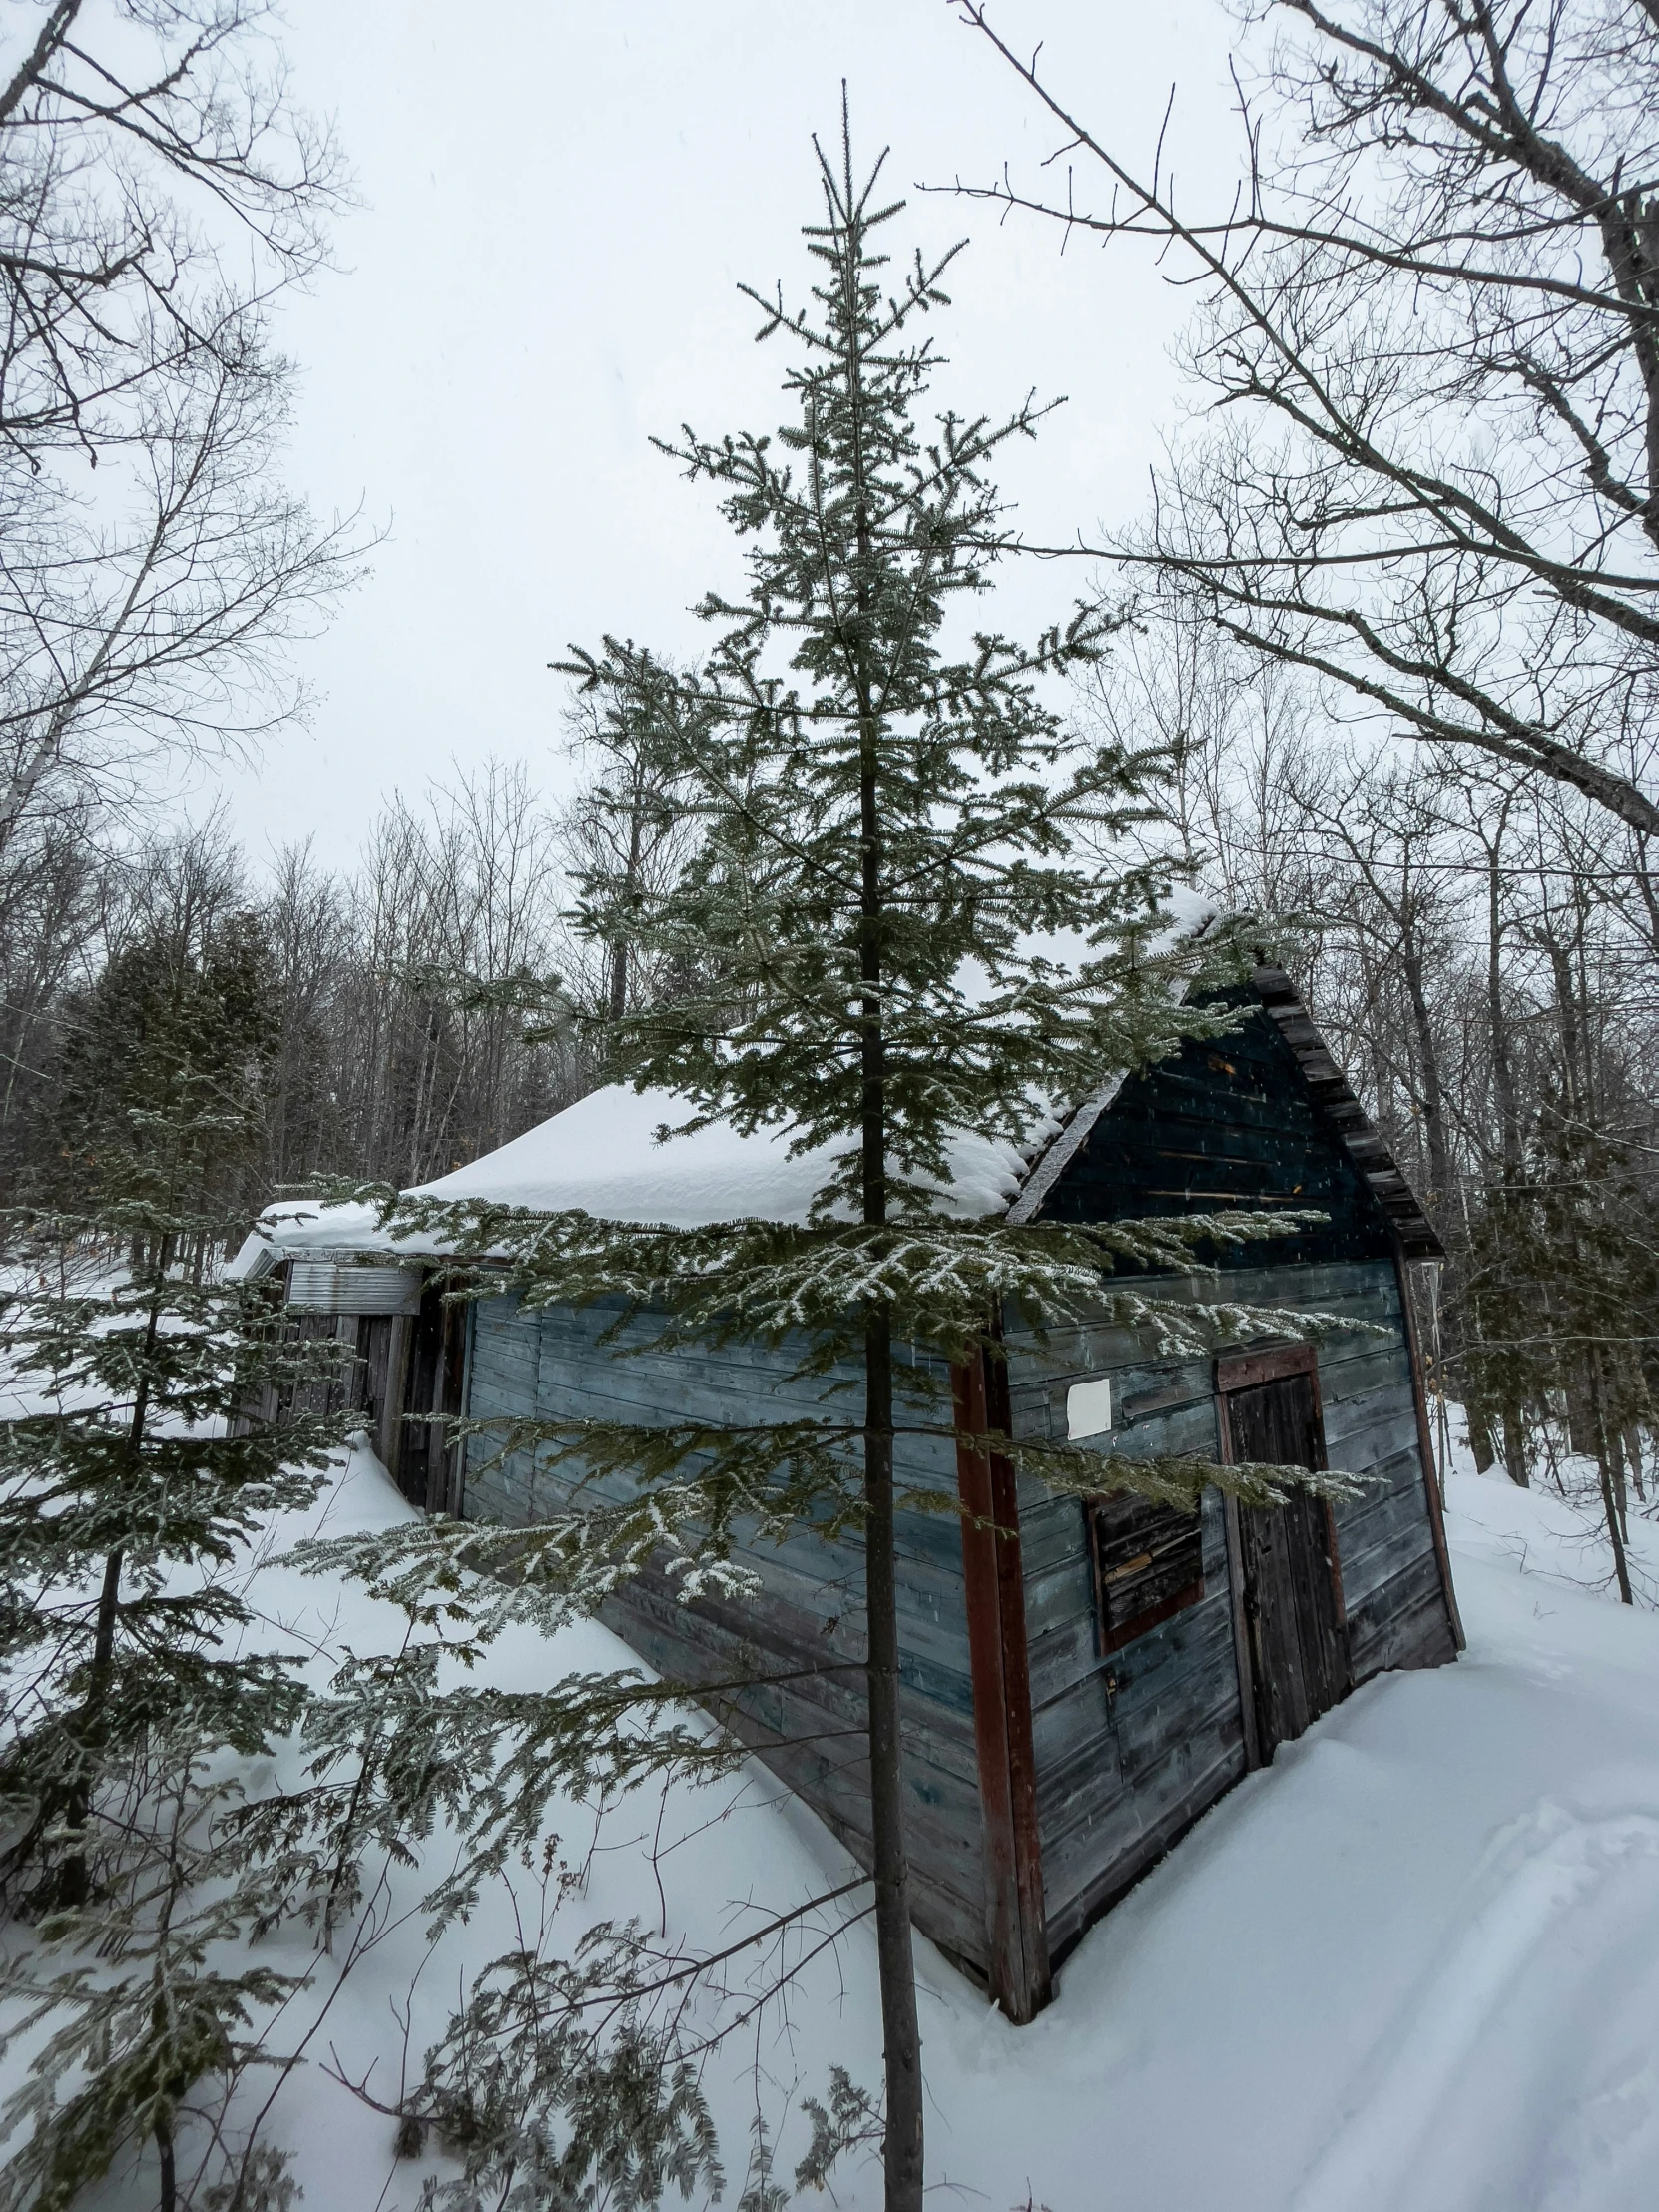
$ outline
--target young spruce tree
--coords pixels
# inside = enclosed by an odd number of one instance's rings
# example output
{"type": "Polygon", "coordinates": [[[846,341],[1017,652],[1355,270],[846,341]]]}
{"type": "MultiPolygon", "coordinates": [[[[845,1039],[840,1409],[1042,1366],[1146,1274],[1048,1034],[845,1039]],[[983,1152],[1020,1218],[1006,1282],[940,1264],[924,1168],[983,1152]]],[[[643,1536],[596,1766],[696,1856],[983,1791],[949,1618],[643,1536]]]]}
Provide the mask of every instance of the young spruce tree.
{"type": "MultiPolygon", "coordinates": [[[[438,1227],[451,1247],[510,1264],[492,1280],[532,1304],[618,1300],[681,1341],[770,1340],[827,1382],[823,1416],[742,1426],[521,1421],[503,1441],[596,1486],[560,1519],[520,1530],[409,1528],[362,1550],[357,1569],[414,1611],[469,1607],[459,1561],[511,1564],[514,1591],[595,1602],[650,1557],[672,1560],[688,1596],[722,1578],[742,1590],[731,1541],[862,1532],[873,1876],[884,2043],[884,2174],[889,2212],[918,2212],[922,2198],[922,2087],[904,1830],[892,1519],[898,1511],[961,1511],[954,1498],[895,1489],[895,1434],[953,1435],[948,1363],[997,1346],[997,1313],[1112,1319],[1190,1353],[1228,1334],[1304,1329],[1311,1318],[1160,1302],[1109,1276],[1117,1262],[1186,1275],[1206,1244],[1273,1232],[1258,1216],[1019,1228],[951,1213],[951,1138],[962,1129],[1029,1143],[1047,1111],[1233,1017],[1174,988],[1200,971],[1196,946],[1169,943],[1156,869],[1114,864],[1116,836],[1156,807],[1157,763],[1068,731],[1050,703],[1059,678],[1103,649],[1119,618],[1085,607],[1030,647],[970,625],[1007,531],[989,471],[997,450],[1034,432],[1043,410],[1028,404],[1003,422],[945,413],[923,428],[919,410],[939,363],[924,335],[956,251],[890,272],[877,240],[901,204],[879,204],[877,169],[858,185],[843,125],[839,162],[821,159],[824,219],[807,230],[820,279],[805,310],[749,294],[797,355],[785,382],[796,411],[779,437],[696,438],[668,447],[693,480],[714,483],[749,558],[746,596],[701,603],[714,651],[688,671],[616,639],[566,665],[627,746],[654,746],[657,774],[696,826],[691,862],[668,883],[595,866],[582,885],[581,929],[685,978],[673,1001],[613,1008],[603,1034],[609,1072],[686,1098],[683,1127],[786,1128],[798,1153],[826,1147],[826,1177],[806,1226],[739,1220],[684,1232],[408,1201],[386,1213],[393,1233],[438,1227]],[[849,1371],[861,1377],[858,1407],[837,1395],[849,1371]]],[[[1207,1481],[1263,1501],[1282,1495],[1283,1472],[1182,1460],[1135,1461],[999,1439],[1019,1467],[1080,1495],[1126,1487],[1194,1508],[1207,1481]]],[[[681,1686],[718,1710],[739,1682],[681,1686]]]]}
{"type": "MultiPolygon", "coordinates": [[[[947,302],[941,281],[957,251],[890,273],[877,238],[900,209],[855,180],[845,126],[838,163],[821,157],[824,218],[805,233],[820,276],[807,309],[760,297],[764,336],[790,341],[793,418],[778,436],[685,437],[668,449],[693,480],[713,483],[749,558],[746,596],[702,603],[716,643],[689,671],[616,639],[567,663],[621,743],[656,747],[658,774],[696,825],[692,859],[669,883],[595,867],[584,880],[579,925],[601,946],[623,941],[686,980],[672,1000],[617,1011],[602,1037],[610,1073],[685,1099],[683,1126],[784,1127],[798,1153],[825,1147],[826,1176],[806,1225],[742,1220],[682,1231],[417,1200],[386,1208],[393,1235],[435,1228],[459,1254],[488,1255],[528,1305],[605,1301],[656,1322],[653,1339],[786,1345],[826,1386],[823,1416],[734,1426],[546,1419],[514,1423],[503,1443],[588,1486],[565,1515],[528,1529],[412,1527],[358,1548],[355,1569],[412,1610],[470,1607],[460,1563],[510,1566],[515,1594],[489,1604],[596,1602],[650,1558],[667,1559],[685,1591],[747,1587],[731,1544],[862,1531],[874,1905],[884,2033],[884,2157],[887,2212],[919,2212],[923,2183],[923,2099],[903,1811],[894,1526],[897,1511],[959,1511],[957,1499],[895,1485],[895,1436],[954,1437],[949,1363],[999,1347],[998,1311],[1010,1307],[1035,1326],[1085,1315],[1140,1329],[1187,1353],[1237,1334],[1307,1330],[1315,1317],[1158,1301],[1113,1267],[1189,1275],[1207,1247],[1302,1225],[1242,1215],[1072,1227],[952,1213],[949,1153],[955,1131],[1033,1142],[1047,1111],[1236,1017],[1175,988],[1199,975],[1200,949],[1169,938],[1157,868],[1116,864],[1113,843],[1156,807],[1157,762],[1069,732],[1048,699],[1068,670],[1100,653],[1121,618],[1086,608],[1030,646],[970,626],[1007,532],[988,469],[1002,445],[1033,434],[1044,410],[1027,404],[1006,420],[918,413],[939,362],[919,326],[947,302]],[[860,1378],[855,1407],[838,1395],[849,1372],[860,1378]]],[[[997,1437],[1020,1469],[1080,1495],[1127,1488],[1193,1509],[1210,1481],[1262,1503],[1282,1496],[1286,1470],[1177,1459],[1136,1461],[997,1437]]],[[[719,1712],[742,1683],[680,1685],[719,1712]]]]}
{"type": "Polygon", "coordinates": [[[301,1711],[292,1661],[241,1646],[255,1619],[238,1585],[266,1512],[306,1503],[345,1422],[326,1413],[333,1347],[286,1342],[261,1289],[218,1280],[217,1257],[240,1228],[224,1205],[261,1136],[256,963],[240,931],[217,960],[158,943],[123,954],[90,1005],[67,1085],[59,1204],[12,1215],[6,1225],[13,1284],[0,1334],[11,1405],[0,1431],[0,1911],[15,1924],[2,1985],[16,2027],[47,2030],[22,2087],[0,2116],[0,2140],[23,2131],[0,2180],[0,2205],[65,2206],[130,2143],[154,2147],[163,2212],[178,2201],[176,2120],[198,2082],[236,2066],[240,2033],[286,1985],[267,1969],[221,1964],[266,1910],[260,1870],[236,1848],[236,1763],[266,1756],[301,1711]],[[318,1406],[277,1430],[253,1417],[272,1391],[318,1406]]]}
{"type": "MultiPolygon", "coordinates": [[[[961,1355],[1009,1294],[1041,1312],[1075,1296],[1079,1261],[1098,1297],[1102,1253],[1059,1252],[1039,1233],[949,1217],[949,1139],[961,1129],[1030,1142],[1042,1104],[1081,1100],[1107,1077],[1220,1025],[1213,1011],[1175,1007],[1182,955],[1152,952],[1160,921],[1158,872],[1098,858],[1154,808],[1156,762],[1070,735],[1050,702],[1056,678],[1098,656],[1122,618],[1086,606],[1030,645],[970,625],[1007,530],[989,470],[999,447],[1034,434],[1045,409],[1029,401],[1006,419],[918,413],[940,361],[919,326],[948,301],[941,283],[959,249],[892,269],[877,237],[903,205],[878,199],[881,165],[857,181],[844,117],[839,163],[821,157],[825,218],[805,232],[820,274],[807,309],[749,293],[797,354],[786,381],[797,416],[778,436],[685,437],[669,449],[691,478],[721,487],[726,517],[749,551],[745,599],[709,595],[698,611],[719,632],[713,652],[664,715],[662,663],[613,640],[570,668],[621,714],[653,710],[688,766],[704,837],[697,862],[634,931],[660,951],[703,949],[715,988],[612,1029],[617,1070],[691,1101],[687,1124],[785,1125],[799,1148],[830,1145],[837,1159],[816,1201],[819,1230],[778,1255],[774,1298],[814,1313],[819,1357],[861,1353],[865,1396],[860,1428],[875,1909],[885,2047],[885,2163],[888,2212],[919,2212],[923,2182],[923,2104],[902,1800],[898,1629],[894,1580],[894,1425],[916,1415],[895,1398],[895,1340],[961,1355]],[[1056,934],[1084,949],[1056,959],[1056,934]]],[[[606,884],[589,885],[586,926],[607,933],[606,884]]],[[[1098,1490],[1100,1462],[1072,1472],[1098,1490]]]]}

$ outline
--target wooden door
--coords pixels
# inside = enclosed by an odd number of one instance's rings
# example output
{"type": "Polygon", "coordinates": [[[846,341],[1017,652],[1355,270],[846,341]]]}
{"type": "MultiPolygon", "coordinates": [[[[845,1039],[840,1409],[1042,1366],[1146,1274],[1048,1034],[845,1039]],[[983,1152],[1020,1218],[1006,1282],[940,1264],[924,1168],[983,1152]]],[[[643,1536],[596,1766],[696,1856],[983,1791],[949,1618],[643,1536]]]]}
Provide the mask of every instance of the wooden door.
{"type": "MultiPolygon", "coordinates": [[[[1298,1489],[1281,1508],[1241,1509],[1238,1518],[1242,1594],[1259,1753],[1265,1763],[1280,1742],[1292,1741],[1347,1693],[1350,1667],[1333,1517],[1325,1500],[1298,1489]]],[[[1319,1468],[1326,1462],[1316,1379],[1311,1366],[1223,1392],[1231,1459],[1319,1468]]]]}

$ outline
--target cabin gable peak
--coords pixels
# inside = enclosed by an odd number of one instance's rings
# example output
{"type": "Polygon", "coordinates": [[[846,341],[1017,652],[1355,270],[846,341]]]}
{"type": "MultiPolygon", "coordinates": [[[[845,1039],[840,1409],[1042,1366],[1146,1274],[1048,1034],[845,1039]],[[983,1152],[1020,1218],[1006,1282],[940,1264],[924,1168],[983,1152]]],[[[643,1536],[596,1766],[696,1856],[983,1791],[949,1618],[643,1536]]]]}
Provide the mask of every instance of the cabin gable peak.
{"type": "MultiPolygon", "coordinates": [[[[1417,1196],[1360,1101],[1285,969],[1263,962],[1254,969],[1247,987],[1283,1046],[1314,1121],[1327,1137],[1353,1184],[1375,1203],[1375,1215],[1406,1260],[1442,1258],[1444,1249],[1417,1196]]],[[[1015,1226],[1037,1220],[1059,1186],[1073,1182],[1095,1131],[1129,1095],[1130,1076],[1120,1071],[1071,1112],[1032,1162],[1006,1217],[1015,1226]]],[[[1225,1037],[1204,1055],[1206,1065],[1231,1087],[1238,1071],[1225,1056],[1225,1037]]],[[[1235,1203],[1232,1194],[1215,1193],[1218,1203],[1235,1203]]],[[[1147,1072],[1156,1081],[1157,1067],[1147,1072]]]]}

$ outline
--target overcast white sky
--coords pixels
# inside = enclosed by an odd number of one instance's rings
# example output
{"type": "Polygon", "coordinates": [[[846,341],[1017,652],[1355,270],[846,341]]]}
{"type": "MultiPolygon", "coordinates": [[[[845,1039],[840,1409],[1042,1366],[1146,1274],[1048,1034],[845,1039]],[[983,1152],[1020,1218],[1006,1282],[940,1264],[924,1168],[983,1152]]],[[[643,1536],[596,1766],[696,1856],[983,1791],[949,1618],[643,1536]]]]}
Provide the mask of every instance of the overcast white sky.
{"type": "MultiPolygon", "coordinates": [[[[487,12],[445,0],[287,0],[290,53],[305,103],[335,116],[365,204],[337,230],[339,271],[286,310],[284,340],[304,370],[291,473],[325,512],[357,504],[390,532],[366,581],[304,660],[321,700],[311,726],[272,743],[257,770],[226,779],[233,821],[254,853],[310,834],[322,859],[344,862],[381,800],[490,755],[527,760],[550,788],[559,783],[561,686],[545,663],[608,629],[689,653],[700,631],[684,610],[712,582],[736,583],[732,551],[706,490],[689,488],[647,441],[689,420],[705,432],[777,423],[782,346],[752,344],[757,317],[736,283],[807,285],[799,226],[816,214],[811,133],[835,131],[841,77],[849,79],[856,141],[867,154],[888,143],[894,186],[1032,171],[1055,139],[1009,72],[938,0],[504,0],[487,12]]],[[[999,226],[983,206],[915,195],[896,225],[926,246],[970,236],[938,335],[951,359],[950,397],[993,412],[1034,386],[1071,402],[1003,477],[1032,533],[1063,537],[1132,515],[1144,497],[1147,466],[1181,402],[1167,352],[1186,299],[1122,251],[1106,256],[1025,221],[999,226]]],[[[1193,194],[1230,179],[1236,139],[1226,108],[1230,23],[1215,0],[1004,0],[997,17],[1101,130],[1148,164],[1171,83],[1179,87],[1170,145],[1193,194]]],[[[998,622],[1022,630],[1063,611],[1082,576],[1029,563],[1009,578],[998,622]]]]}

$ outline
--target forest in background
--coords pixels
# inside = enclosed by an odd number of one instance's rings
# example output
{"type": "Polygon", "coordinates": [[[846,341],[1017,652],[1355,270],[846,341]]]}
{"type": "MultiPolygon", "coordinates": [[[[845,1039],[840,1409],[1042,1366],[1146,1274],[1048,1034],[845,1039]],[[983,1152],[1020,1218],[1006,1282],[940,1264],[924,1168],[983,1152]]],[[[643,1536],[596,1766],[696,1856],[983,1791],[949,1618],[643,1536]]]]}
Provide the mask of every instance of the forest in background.
{"type": "MultiPolygon", "coordinates": [[[[1247,187],[1230,209],[1185,211],[1163,169],[1140,170],[969,0],[951,9],[1054,129],[1072,183],[1053,199],[1042,175],[951,188],[1039,231],[1152,243],[1197,290],[1183,357],[1195,409],[1157,478],[1151,511],[1102,543],[1037,548],[1000,522],[991,551],[1087,558],[1085,591],[1125,625],[1070,704],[1074,724],[1163,759],[1167,816],[1144,830],[1223,910],[1256,915],[1439,1228],[1449,1259],[1418,1284],[1437,1384],[1468,1403],[1477,1455],[1526,1481],[1566,1445],[1595,1459],[1610,1511],[1648,1498],[1655,1441],[1657,811],[1648,794],[1655,707],[1659,263],[1651,117],[1659,38],[1648,7],[1366,5],[1339,19],[1297,1],[1242,20],[1237,82],[1247,187]]],[[[293,370],[272,339],[271,302],[320,267],[349,182],[331,135],[288,103],[263,12],[180,3],[157,16],[158,37],[211,35],[133,121],[52,71],[75,47],[78,7],[59,7],[17,75],[0,135],[51,254],[6,264],[13,337],[0,349],[0,476],[11,552],[0,596],[0,1190],[9,1204],[69,1204],[176,1048],[213,1063],[239,1137],[212,1158],[213,1204],[249,1220],[272,1191],[330,1174],[407,1186],[464,1164],[571,1102],[601,1077],[606,1023],[698,985],[614,927],[696,861],[675,793],[674,732],[644,728],[587,694],[571,712],[577,795],[551,805],[530,772],[467,754],[444,789],[394,799],[343,871],[298,848],[254,866],[215,819],[157,828],[178,767],[245,756],[305,703],[290,651],[356,577],[369,544],[354,517],[319,524],[280,477],[293,370]],[[264,288],[234,284],[203,192],[267,257],[264,288]],[[92,445],[110,491],[89,505],[79,472],[92,445]],[[134,147],[159,163],[134,199],[134,147]]]]}
{"type": "MultiPolygon", "coordinates": [[[[1527,1482],[1570,1449],[1600,1461],[1624,1510],[1651,1497],[1659,1379],[1651,1321],[1659,1291],[1659,890],[1645,837],[1575,791],[1443,749],[1358,743],[1332,730],[1305,681],[1219,637],[1195,609],[1166,606],[1127,632],[1073,695],[1077,722],[1164,759],[1167,816],[1139,833],[1224,912],[1257,916],[1446,1242],[1445,1268],[1416,1272],[1423,1338],[1446,1395],[1467,1402],[1477,1455],[1527,1482]]],[[[198,1026],[264,1135],[218,1164],[215,1202],[250,1221],[273,1191],[335,1175],[406,1185],[443,1174],[513,1138],[601,1081],[605,1020],[673,997],[681,979],[571,928],[584,897],[620,881],[648,895],[687,865],[692,849],[657,748],[588,712],[574,731],[576,796],[555,806],[524,768],[486,764],[415,800],[397,798],[370,829],[354,868],[329,872],[301,847],[256,869],[216,820],[116,847],[90,807],[20,828],[0,855],[5,1080],[0,1157],[13,1201],[71,1194],[89,1155],[136,1105],[148,1059],[130,1048],[145,1026],[198,1026]]]]}

